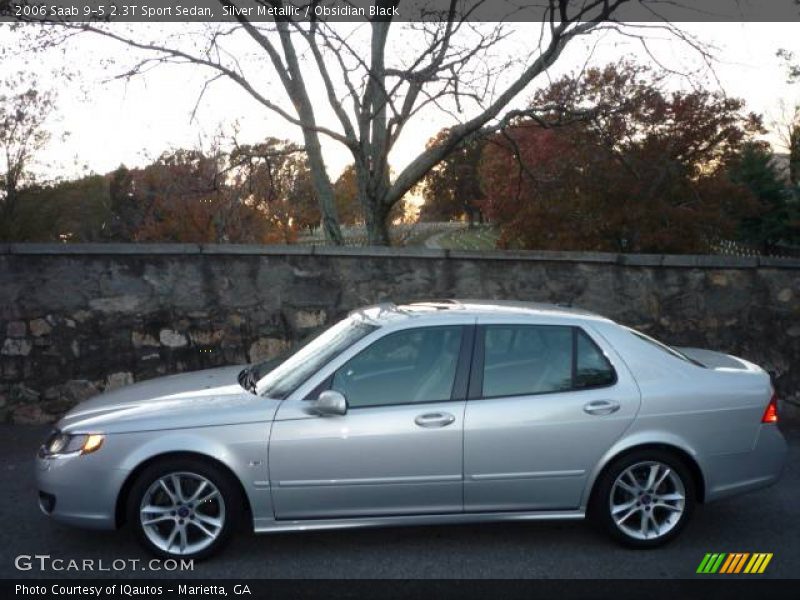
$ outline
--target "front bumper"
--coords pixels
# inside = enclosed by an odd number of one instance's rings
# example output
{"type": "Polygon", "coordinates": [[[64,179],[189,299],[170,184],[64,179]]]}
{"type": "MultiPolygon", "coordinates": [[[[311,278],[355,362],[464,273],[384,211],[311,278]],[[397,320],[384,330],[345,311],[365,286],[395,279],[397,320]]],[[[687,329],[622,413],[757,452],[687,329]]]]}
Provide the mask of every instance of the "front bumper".
{"type": "Polygon", "coordinates": [[[706,501],[713,501],[766,487],[773,484],[779,479],[785,465],[788,451],[788,446],[778,427],[772,424],[763,424],[757,436],[753,448],[750,452],[722,455],[716,455],[709,458],[705,466],[707,477],[706,501]]]}
{"type": "Polygon", "coordinates": [[[119,492],[129,473],[128,471],[105,467],[101,454],[78,455],[55,458],[36,457],[36,477],[39,494],[39,506],[43,513],[60,522],[74,526],[97,529],[114,529],[116,525],[116,503],[119,492]]]}

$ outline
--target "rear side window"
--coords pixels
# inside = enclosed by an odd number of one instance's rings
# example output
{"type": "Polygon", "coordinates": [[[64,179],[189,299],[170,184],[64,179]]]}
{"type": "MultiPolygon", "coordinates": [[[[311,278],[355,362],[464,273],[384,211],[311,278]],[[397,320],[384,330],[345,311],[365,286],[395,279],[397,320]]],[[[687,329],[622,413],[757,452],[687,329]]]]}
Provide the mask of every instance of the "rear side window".
{"type": "Polygon", "coordinates": [[[551,326],[501,326],[486,326],[485,333],[483,392],[484,397],[493,397],[544,393],[568,390],[572,383],[572,331],[571,327],[551,326]]]}
{"type": "Polygon", "coordinates": [[[483,368],[482,397],[486,398],[561,392],[610,385],[616,383],[616,373],[602,351],[587,334],[578,328],[567,326],[529,325],[489,325],[484,327],[483,346],[484,363],[483,368]]]}

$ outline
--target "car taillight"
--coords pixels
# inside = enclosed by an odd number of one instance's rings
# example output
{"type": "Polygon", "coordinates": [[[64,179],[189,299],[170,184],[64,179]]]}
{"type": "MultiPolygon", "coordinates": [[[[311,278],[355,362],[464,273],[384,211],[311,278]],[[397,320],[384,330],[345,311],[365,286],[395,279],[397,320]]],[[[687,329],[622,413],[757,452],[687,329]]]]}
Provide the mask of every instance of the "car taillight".
{"type": "Polygon", "coordinates": [[[778,423],[777,394],[774,392],[763,414],[761,422],[764,423],[778,423]]]}

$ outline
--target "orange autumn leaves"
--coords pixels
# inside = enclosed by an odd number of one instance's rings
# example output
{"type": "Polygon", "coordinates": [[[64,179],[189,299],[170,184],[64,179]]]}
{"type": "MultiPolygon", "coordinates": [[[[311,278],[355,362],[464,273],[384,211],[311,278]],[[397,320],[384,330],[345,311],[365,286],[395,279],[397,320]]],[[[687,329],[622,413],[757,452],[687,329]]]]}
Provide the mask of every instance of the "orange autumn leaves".
{"type": "Polygon", "coordinates": [[[291,243],[296,241],[299,229],[316,223],[319,218],[304,154],[290,143],[270,138],[263,144],[240,147],[228,154],[215,153],[205,154],[197,150],[179,150],[164,154],[148,167],[125,172],[112,195],[112,201],[122,205],[116,212],[124,214],[127,236],[136,241],[192,242],[197,243],[291,243]]]}

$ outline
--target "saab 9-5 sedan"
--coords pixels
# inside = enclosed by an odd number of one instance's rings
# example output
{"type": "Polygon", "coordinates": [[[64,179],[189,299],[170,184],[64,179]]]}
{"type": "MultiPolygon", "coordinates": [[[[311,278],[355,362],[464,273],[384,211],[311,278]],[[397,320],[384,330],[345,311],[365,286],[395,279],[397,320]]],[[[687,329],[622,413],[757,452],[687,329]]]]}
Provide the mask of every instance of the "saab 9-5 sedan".
{"type": "Polygon", "coordinates": [[[575,309],[527,303],[444,301],[397,306],[384,304],[355,311],[285,358],[251,366],[223,368],[155,379],[104,393],[77,406],[61,419],[38,453],[37,468],[40,509],[57,520],[80,526],[114,529],[128,523],[148,550],[162,557],[204,558],[218,550],[245,519],[259,533],[373,526],[592,518],[623,544],[639,548],[655,547],[672,539],[684,528],[696,505],[764,487],[778,480],[788,448],[777,426],[777,401],[767,372],[748,361],[709,350],[673,348],[605,318],[575,309]]]}

